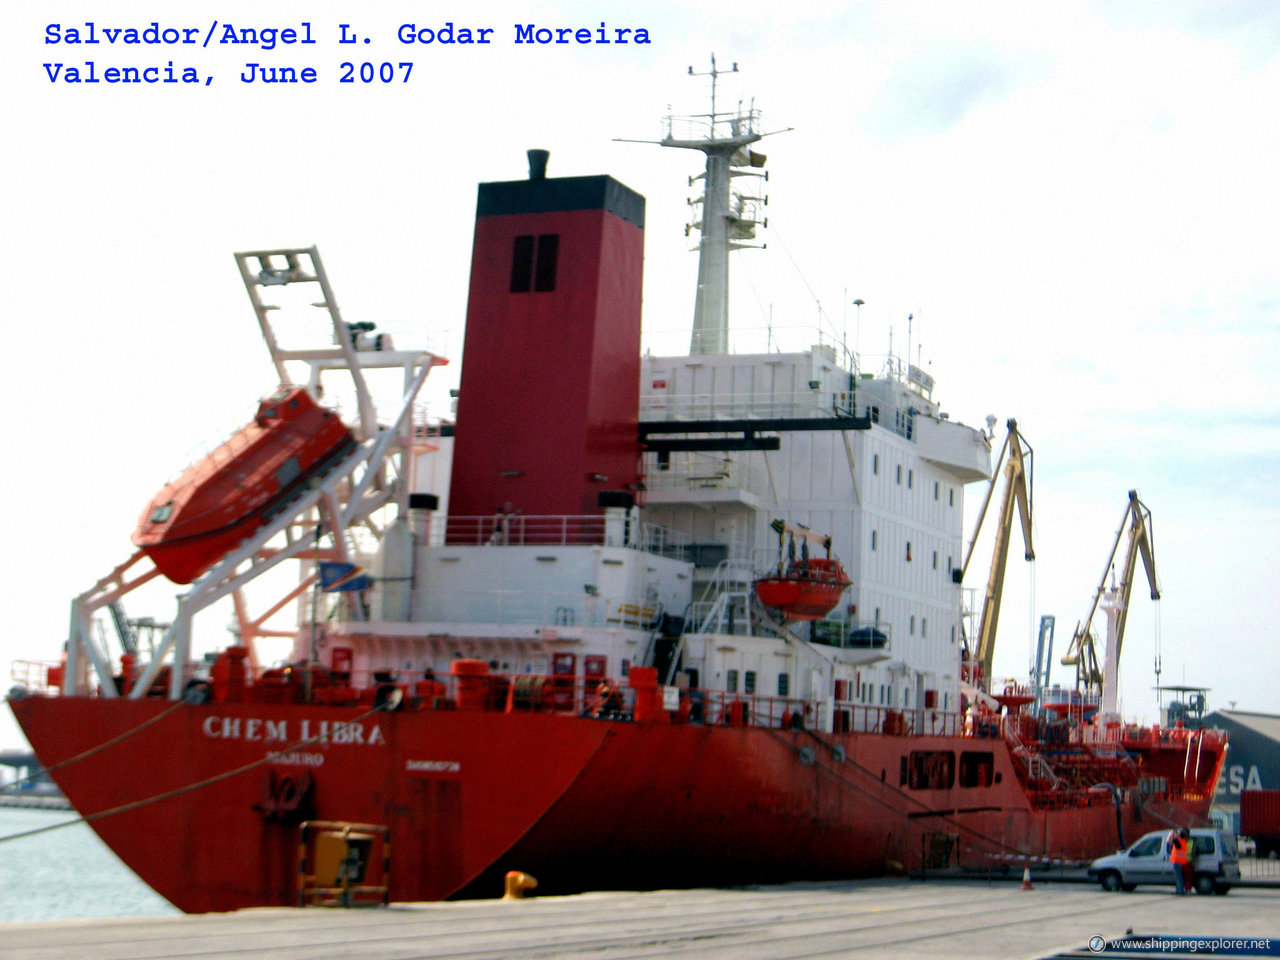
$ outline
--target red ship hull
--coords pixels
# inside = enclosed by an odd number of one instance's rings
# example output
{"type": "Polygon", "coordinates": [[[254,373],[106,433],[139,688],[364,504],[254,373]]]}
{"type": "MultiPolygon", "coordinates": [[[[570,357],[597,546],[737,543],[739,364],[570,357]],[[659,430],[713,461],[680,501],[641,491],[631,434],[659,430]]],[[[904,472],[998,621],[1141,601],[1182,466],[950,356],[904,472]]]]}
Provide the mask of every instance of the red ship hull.
{"type": "MultiPolygon", "coordinates": [[[[385,824],[391,836],[390,898],[399,901],[435,900],[455,895],[497,895],[506,869],[533,873],[542,892],[700,885],[864,876],[922,866],[934,835],[956,837],[960,865],[992,867],[1036,855],[1085,860],[1114,850],[1154,823],[1128,798],[1117,808],[1110,791],[1078,791],[1046,803],[1023,783],[1005,741],[953,736],[899,736],[883,733],[824,734],[778,727],[611,721],[571,715],[423,709],[371,714],[348,732],[208,785],[91,821],[96,832],[144,880],[183,911],[201,912],[297,902],[298,817],[385,824]],[[990,751],[993,769],[983,785],[918,790],[902,779],[919,754],[990,751]],[[304,775],[314,783],[296,819],[272,814],[269,779],[304,775]]],[[[361,715],[362,708],[291,704],[215,703],[177,706],[173,713],[116,745],[53,772],[54,779],[84,816],[153,798],[262,760],[271,754],[361,715]]],[[[41,761],[51,766],[134,729],[174,706],[167,701],[34,696],[11,704],[41,761]]],[[[1199,750],[1199,777],[1185,785],[1178,803],[1186,816],[1206,814],[1223,751],[1199,750]]],[[[1140,757],[1143,774],[1183,783],[1186,742],[1150,746],[1140,757]]]]}

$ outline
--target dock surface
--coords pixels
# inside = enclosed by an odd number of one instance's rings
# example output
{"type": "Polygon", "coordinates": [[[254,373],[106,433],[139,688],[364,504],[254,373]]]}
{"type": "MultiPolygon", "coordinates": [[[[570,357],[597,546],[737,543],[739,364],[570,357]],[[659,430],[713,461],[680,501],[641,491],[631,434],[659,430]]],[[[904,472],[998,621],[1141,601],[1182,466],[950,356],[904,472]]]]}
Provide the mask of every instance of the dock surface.
{"type": "MultiPolygon", "coordinates": [[[[502,960],[513,957],[558,960],[677,957],[711,960],[796,960],[813,957],[972,958],[1007,958],[1119,956],[1089,951],[1090,938],[1118,939],[1127,933],[1181,936],[1269,938],[1280,956],[1280,888],[1239,888],[1224,896],[1176,896],[1161,888],[1142,888],[1132,893],[1105,893],[1090,884],[1041,884],[1023,891],[1017,882],[876,880],[855,882],[738,889],[589,894],[521,900],[415,904],[359,909],[255,909],[223,914],[0,925],[0,960],[160,960],[164,958],[308,960],[502,960]]],[[[1200,952],[1163,952],[1160,956],[1204,956],[1200,952]]]]}

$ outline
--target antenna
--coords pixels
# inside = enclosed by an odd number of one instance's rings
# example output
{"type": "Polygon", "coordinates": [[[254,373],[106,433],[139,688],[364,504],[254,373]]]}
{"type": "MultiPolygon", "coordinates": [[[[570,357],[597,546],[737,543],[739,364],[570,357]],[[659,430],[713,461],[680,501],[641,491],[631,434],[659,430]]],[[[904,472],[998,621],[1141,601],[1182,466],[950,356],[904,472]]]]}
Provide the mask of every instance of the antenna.
{"type": "Polygon", "coordinates": [[[908,319],[908,339],[906,353],[906,357],[908,365],[910,364],[910,356],[912,344],[912,329],[914,314],[909,312],[908,319]]]}
{"type": "Polygon", "coordinates": [[[860,356],[860,312],[861,306],[865,305],[865,301],[859,297],[852,302],[856,309],[855,324],[855,355],[860,356]]]}
{"type": "Polygon", "coordinates": [[[718,70],[715,56],[713,52],[710,57],[711,67],[709,71],[696,72],[691,64],[688,69],[688,75],[693,77],[706,76],[711,77],[711,111],[709,117],[709,135],[714,138],[717,113],[716,107],[717,85],[718,76],[724,73],[736,73],[739,69],[737,62],[734,62],[729,70],[718,70]]]}

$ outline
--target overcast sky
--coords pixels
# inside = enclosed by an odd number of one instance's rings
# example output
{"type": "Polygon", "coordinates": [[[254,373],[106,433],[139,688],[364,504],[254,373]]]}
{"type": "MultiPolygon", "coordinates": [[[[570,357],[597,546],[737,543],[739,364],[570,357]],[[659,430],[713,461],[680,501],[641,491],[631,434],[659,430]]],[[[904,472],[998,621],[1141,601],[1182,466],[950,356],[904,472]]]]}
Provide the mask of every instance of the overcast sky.
{"type": "MultiPolygon", "coordinates": [[[[428,344],[455,359],[430,394],[443,399],[459,360],[476,182],[524,177],[527,147],[551,149],[551,176],[610,173],[647,197],[645,338],[657,353],[685,349],[696,265],[683,231],[698,156],[613,140],[659,138],[665,113],[705,110],[706,82],[685,72],[738,61],[742,72],[721,82],[721,104],[754,98],[770,129],[795,128],[759,146],[770,158],[768,250],[737,254],[732,267],[739,344],[753,327],[801,325],[795,345],[844,337],[868,356],[906,347],[906,316],[913,312],[912,349],[938,380],[934,396],[960,421],[1016,417],[1035,448],[1036,573],[1012,562],[994,672],[1025,676],[1034,621],[1056,614],[1059,652],[1088,605],[1131,487],[1152,507],[1163,599],[1159,611],[1136,589],[1122,663],[1124,713],[1153,720],[1157,621],[1166,683],[1203,683],[1213,706],[1278,712],[1280,568],[1277,226],[1280,222],[1280,5],[1268,2],[965,3],[943,2],[740,3],[702,10],[678,3],[306,4],[199,0],[185,5],[115,2],[14,9],[0,41],[6,163],[3,254],[7,371],[2,388],[12,436],[2,493],[9,506],[0,661],[54,658],[65,635],[69,600],[130,554],[130,532],[150,495],[198,453],[242,422],[275,381],[230,254],[241,249],[318,243],[348,320],[373,320],[404,344],[428,344]],[[295,27],[308,19],[316,44],[290,47],[45,44],[46,25],[143,28],[162,15],[161,27],[295,27]],[[166,67],[196,69],[200,85],[51,83],[45,64],[166,67]],[[647,29],[651,44],[516,45],[514,23],[599,29],[647,29]],[[399,25],[439,26],[494,28],[488,46],[401,45],[399,25]],[[408,82],[339,84],[341,62],[414,63],[408,82]],[[316,84],[265,85],[237,80],[247,63],[316,68],[316,84]],[[369,44],[338,45],[340,23],[369,44]]],[[[5,710],[0,748],[22,742],[5,710]]]]}

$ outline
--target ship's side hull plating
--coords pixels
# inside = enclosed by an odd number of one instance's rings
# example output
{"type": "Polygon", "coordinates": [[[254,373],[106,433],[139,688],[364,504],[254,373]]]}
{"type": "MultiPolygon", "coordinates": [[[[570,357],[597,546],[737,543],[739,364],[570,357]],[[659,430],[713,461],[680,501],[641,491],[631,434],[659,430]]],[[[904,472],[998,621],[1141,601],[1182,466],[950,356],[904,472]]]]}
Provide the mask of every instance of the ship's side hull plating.
{"type": "MultiPolygon", "coordinates": [[[[937,856],[939,837],[947,844],[946,863],[998,867],[1033,855],[1085,859],[1113,850],[1143,829],[1140,812],[1126,801],[1118,817],[1111,794],[1096,792],[1074,806],[1034,807],[1002,742],[857,733],[831,735],[775,728],[639,723],[559,715],[449,710],[386,712],[271,704],[174,705],[169,702],[33,697],[12,705],[36,752],[50,767],[172,712],[112,746],[54,771],[54,779],[109,846],[150,885],[185,912],[200,912],[296,902],[298,824],[308,818],[382,824],[390,829],[390,897],[400,902],[497,893],[505,870],[525,869],[550,891],[849,877],[917,867],[937,856]],[[976,751],[992,753],[990,785],[917,790],[903,781],[903,771],[922,753],[976,751]],[[182,789],[230,773],[204,786],[182,789]]],[[[1183,808],[1203,815],[1209,792],[1202,801],[1184,797],[1183,808]]]]}

